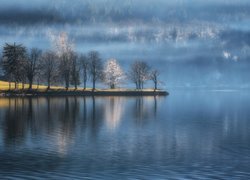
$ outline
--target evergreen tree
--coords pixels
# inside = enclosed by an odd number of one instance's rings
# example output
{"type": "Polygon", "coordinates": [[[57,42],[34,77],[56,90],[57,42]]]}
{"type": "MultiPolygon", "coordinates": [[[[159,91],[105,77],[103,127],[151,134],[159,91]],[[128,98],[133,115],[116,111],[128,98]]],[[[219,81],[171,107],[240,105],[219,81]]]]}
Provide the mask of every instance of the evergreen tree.
{"type": "Polygon", "coordinates": [[[4,72],[4,74],[6,78],[9,82],[14,81],[15,83],[15,87],[17,90],[17,85],[19,82],[23,82],[25,79],[25,72],[26,54],[26,48],[22,45],[16,45],[15,43],[12,45],[6,43],[3,49],[3,58],[2,65],[4,72]]]}

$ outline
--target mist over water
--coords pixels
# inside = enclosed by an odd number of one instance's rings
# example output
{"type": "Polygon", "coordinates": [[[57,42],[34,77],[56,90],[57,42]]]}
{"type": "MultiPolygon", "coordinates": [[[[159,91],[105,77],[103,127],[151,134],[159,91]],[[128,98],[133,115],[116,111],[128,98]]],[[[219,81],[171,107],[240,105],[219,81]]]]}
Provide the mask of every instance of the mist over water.
{"type": "Polygon", "coordinates": [[[2,0],[0,10],[0,44],[17,42],[22,43],[28,47],[37,47],[45,50],[51,49],[50,40],[51,33],[58,34],[62,32],[68,33],[69,37],[74,41],[77,51],[85,53],[91,50],[98,50],[101,54],[103,59],[116,58],[123,64],[126,70],[130,63],[138,59],[147,61],[154,66],[158,66],[162,73],[162,80],[166,85],[162,86],[163,88],[170,87],[174,88],[179,87],[194,87],[192,86],[215,88],[244,88],[249,87],[249,66],[250,38],[249,34],[250,26],[250,2],[246,0],[235,1],[231,0],[208,1],[194,0],[189,1],[181,0],[173,0],[169,1],[157,0],[149,0],[145,1],[133,0],[125,1],[107,0],[85,1],[75,0],[71,1],[61,0],[54,0],[50,1],[44,0],[29,1],[25,0],[19,1],[12,1],[2,0]]]}
{"type": "MultiPolygon", "coordinates": [[[[6,43],[20,43],[29,48],[37,47],[45,51],[53,49],[51,38],[65,32],[74,45],[75,51],[85,53],[91,50],[99,51],[103,60],[115,58],[126,72],[135,60],[144,60],[161,72],[160,81],[165,82],[158,87],[168,90],[171,94],[166,97],[6,97],[0,97],[0,179],[33,179],[37,178],[72,179],[166,179],[166,177],[174,179],[250,179],[250,110],[250,95],[248,91],[250,87],[250,0],[244,0],[168,0],[128,0],[124,1],[112,0],[33,0],[2,0],[0,8],[0,48],[6,43]]],[[[120,85],[127,88],[134,87],[132,82],[120,85]]],[[[152,83],[147,83],[145,87],[152,87],[152,83]]],[[[101,89],[104,84],[98,84],[101,89]]]]}
{"type": "Polygon", "coordinates": [[[240,178],[247,179],[250,175],[249,169],[250,155],[250,136],[249,111],[250,97],[249,93],[200,91],[178,91],[167,97],[100,97],[93,98],[89,97],[43,98],[1,98],[0,111],[0,178],[53,178],[57,179],[102,178],[114,179],[121,178],[170,178],[177,179],[182,178],[195,179],[211,178],[234,179],[240,178]]]}

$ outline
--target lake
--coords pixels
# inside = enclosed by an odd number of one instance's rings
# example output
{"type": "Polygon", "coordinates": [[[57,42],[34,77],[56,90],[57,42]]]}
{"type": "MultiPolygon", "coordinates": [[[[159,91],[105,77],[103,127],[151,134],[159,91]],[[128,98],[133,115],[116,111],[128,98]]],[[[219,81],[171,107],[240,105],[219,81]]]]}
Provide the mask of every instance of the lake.
{"type": "Polygon", "coordinates": [[[170,96],[164,97],[40,97],[0,98],[0,179],[41,179],[45,178],[58,179],[195,179],[250,179],[250,93],[238,91],[191,91],[182,91],[170,92],[170,96]]]}

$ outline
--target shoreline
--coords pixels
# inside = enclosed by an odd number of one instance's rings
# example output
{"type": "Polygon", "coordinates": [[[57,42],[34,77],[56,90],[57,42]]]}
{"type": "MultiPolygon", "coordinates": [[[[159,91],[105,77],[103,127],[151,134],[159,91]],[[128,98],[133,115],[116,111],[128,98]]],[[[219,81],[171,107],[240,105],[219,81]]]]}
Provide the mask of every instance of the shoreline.
{"type": "Polygon", "coordinates": [[[25,96],[29,97],[38,96],[167,96],[170,94],[166,91],[162,90],[155,90],[157,91],[151,90],[94,90],[96,91],[88,90],[67,90],[69,91],[63,90],[47,90],[43,91],[35,90],[4,90],[0,91],[0,96],[3,97],[8,97],[25,96]]]}

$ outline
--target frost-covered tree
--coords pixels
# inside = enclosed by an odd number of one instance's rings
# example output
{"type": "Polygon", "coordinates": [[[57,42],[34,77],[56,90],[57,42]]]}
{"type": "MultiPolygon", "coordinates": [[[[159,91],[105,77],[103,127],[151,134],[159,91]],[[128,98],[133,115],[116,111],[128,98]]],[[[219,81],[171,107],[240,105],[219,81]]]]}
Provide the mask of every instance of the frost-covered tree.
{"type": "Polygon", "coordinates": [[[109,85],[111,89],[113,89],[117,87],[117,85],[121,83],[124,78],[124,74],[122,69],[118,63],[116,59],[109,59],[106,63],[104,71],[104,82],[108,85],[109,85]]]}
{"type": "Polygon", "coordinates": [[[72,65],[74,57],[74,45],[69,39],[67,34],[65,33],[61,33],[58,37],[54,37],[53,41],[54,45],[59,61],[59,74],[60,76],[63,80],[65,84],[65,88],[68,89],[70,84],[70,79],[71,75],[72,65]]]}

